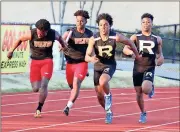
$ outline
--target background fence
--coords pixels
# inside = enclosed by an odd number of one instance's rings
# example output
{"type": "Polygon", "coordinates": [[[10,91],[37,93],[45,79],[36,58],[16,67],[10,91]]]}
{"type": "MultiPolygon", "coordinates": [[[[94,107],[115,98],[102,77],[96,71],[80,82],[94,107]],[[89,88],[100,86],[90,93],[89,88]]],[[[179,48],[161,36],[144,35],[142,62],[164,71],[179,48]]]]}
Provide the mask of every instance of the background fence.
{"type": "MultiPolygon", "coordinates": [[[[178,61],[180,61],[180,24],[171,24],[173,25],[169,25],[155,26],[153,27],[153,31],[156,35],[161,36],[161,37],[163,41],[163,53],[166,60],[170,60],[170,62],[174,63],[178,61]]],[[[52,26],[56,27],[56,30],[59,31],[60,34],[63,34],[67,29],[75,26],[74,24],[52,24],[52,26]]],[[[59,62],[58,61],[56,65],[56,69],[63,69],[64,63],[65,63],[63,53],[59,54],[58,49],[56,54],[59,62]],[[60,66],[59,68],[57,67],[60,66]]],[[[125,45],[121,44],[117,46],[116,53],[116,58],[119,59],[126,57],[127,56],[123,56],[122,51],[122,50],[124,46],[125,45]]],[[[115,31],[123,34],[129,38],[131,35],[139,31],[138,28],[136,31],[132,32],[120,31],[122,30],[116,29],[112,29],[115,31]]],[[[30,25],[30,28],[34,28],[34,23],[0,23],[3,25],[30,25]]],[[[93,26],[87,26],[87,28],[88,28],[94,32],[98,32],[98,28],[93,26]]]]}

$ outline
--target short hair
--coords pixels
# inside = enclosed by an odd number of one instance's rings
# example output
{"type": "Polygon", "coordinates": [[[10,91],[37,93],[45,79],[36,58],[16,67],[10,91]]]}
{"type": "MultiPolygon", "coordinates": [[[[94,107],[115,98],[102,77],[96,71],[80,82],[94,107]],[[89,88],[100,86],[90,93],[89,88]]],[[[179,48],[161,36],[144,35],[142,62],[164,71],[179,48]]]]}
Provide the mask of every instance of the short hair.
{"type": "Polygon", "coordinates": [[[38,28],[40,30],[48,31],[50,29],[50,25],[49,21],[48,21],[45,19],[41,19],[37,21],[35,25],[37,29],[38,28]]]}
{"type": "Polygon", "coordinates": [[[74,15],[75,16],[81,16],[85,18],[85,19],[89,19],[90,17],[89,18],[89,13],[85,10],[79,10],[75,12],[74,15]]]}
{"type": "Polygon", "coordinates": [[[96,20],[97,24],[99,25],[100,20],[104,19],[108,21],[109,25],[112,26],[113,25],[113,21],[112,16],[107,13],[103,13],[99,15],[96,20]]]}
{"type": "Polygon", "coordinates": [[[154,18],[152,14],[148,13],[144,13],[141,17],[141,21],[143,18],[149,18],[153,21],[154,18]]]}

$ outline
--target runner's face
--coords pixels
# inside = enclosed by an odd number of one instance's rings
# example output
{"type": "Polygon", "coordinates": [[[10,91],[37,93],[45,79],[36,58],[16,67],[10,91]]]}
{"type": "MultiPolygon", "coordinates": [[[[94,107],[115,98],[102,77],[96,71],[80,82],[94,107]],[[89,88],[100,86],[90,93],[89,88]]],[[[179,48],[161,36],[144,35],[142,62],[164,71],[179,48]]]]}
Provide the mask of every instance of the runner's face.
{"type": "Polygon", "coordinates": [[[86,28],[85,27],[85,26],[87,22],[87,21],[84,17],[80,16],[76,16],[76,27],[80,29],[86,28]]]}
{"type": "Polygon", "coordinates": [[[42,38],[46,36],[48,32],[48,31],[41,30],[37,29],[37,32],[38,38],[42,38]]]}
{"type": "Polygon", "coordinates": [[[143,18],[141,22],[141,26],[143,31],[147,31],[146,32],[151,30],[153,23],[152,25],[152,20],[149,18],[143,18]]]}
{"type": "Polygon", "coordinates": [[[107,20],[103,19],[99,21],[99,29],[101,34],[106,35],[109,33],[110,27],[110,26],[107,20]]]}

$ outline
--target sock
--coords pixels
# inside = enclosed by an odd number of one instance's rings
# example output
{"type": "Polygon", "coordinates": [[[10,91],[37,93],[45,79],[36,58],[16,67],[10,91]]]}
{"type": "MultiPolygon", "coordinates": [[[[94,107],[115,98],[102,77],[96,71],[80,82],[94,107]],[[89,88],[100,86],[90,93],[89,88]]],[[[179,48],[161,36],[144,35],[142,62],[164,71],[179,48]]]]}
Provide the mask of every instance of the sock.
{"type": "Polygon", "coordinates": [[[40,103],[39,101],[39,104],[37,108],[37,110],[41,111],[42,109],[42,107],[44,103],[40,103]]]}
{"type": "Polygon", "coordinates": [[[105,94],[105,96],[110,96],[111,95],[109,91],[109,94],[105,94]]]}
{"type": "Polygon", "coordinates": [[[105,112],[109,113],[112,113],[111,109],[110,109],[105,112]]]}
{"type": "Polygon", "coordinates": [[[68,101],[67,106],[67,107],[71,108],[73,106],[73,102],[72,101],[68,101]]]}

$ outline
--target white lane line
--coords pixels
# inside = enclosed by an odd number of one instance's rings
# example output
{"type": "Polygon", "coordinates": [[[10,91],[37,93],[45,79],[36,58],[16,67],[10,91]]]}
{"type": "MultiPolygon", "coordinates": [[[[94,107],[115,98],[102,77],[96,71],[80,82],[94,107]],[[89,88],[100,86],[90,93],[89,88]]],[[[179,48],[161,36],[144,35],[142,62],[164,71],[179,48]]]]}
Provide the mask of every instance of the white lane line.
{"type": "MultiPolygon", "coordinates": [[[[85,120],[76,121],[72,122],[63,123],[48,125],[39,127],[35,127],[24,129],[12,131],[10,132],[23,132],[21,131],[25,132],[23,131],[35,130],[39,129],[48,128],[59,126],[69,125],[70,124],[74,124],[88,122],[93,121],[104,120],[104,118],[93,118],[95,119],[85,120]]],[[[175,106],[177,107],[172,107],[160,109],[153,110],[147,111],[149,113],[154,112],[167,110],[179,108],[179,106],[175,106]]],[[[113,118],[123,117],[128,116],[135,115],[139,114],[139,112],[137,113],[133,113],[121,115],[113,116],[113,118]]]]}
{"type": "MultiPolygon", "coordinates": [[[[36,103],[38,102],[36,101],[32,102],[28,102],[18,103],[8,104],[0,105],[3,107],[8,106],[21,105],[26,105],[36,103]]],[[[121,96],[125,95],[123,96],[129,95],[133,95],[136,93],[130,93],[132,94],[126,93],[122,93],[118,94],[113,94],[113,96],[123,95],[121,96]]],[[[46,102],[52,102],[59,101],[68,100],[67,97],[66,99],[62,99],[52,100],[46,100],[46,102]]],[[[97,97],[95,96],[90,96],[88,97],[81,97],[77,99],[92,98],[97,97]]],[[[166,93],[170,93],[168,92],[155,92],[159,94],[161,93],[163,94],[166,93]]]]}
{"type": "MultiPolygon", "coordinates": [[[[23,116],[32,115],[35,113],[28,113],[24,114],[18,114],[6,116],[1,116],[1,118],[7,118],[16,117],[23,116]]],[[[151,101],[164,100],[175,99],[180,98],[180,97],[171,97],[169,98],[165,98],[151,99],[147,99],[143,101],[151,101]]],[[[101,105],[94,105],[92,106],[88,106],[76,108],[72,108],[71,111],[73,110],[77,110],[91,108],[98,107],[101,105]]],[[[135,101],[122,102],[118,103],[113,103],[113,105],[127,104],[130,103],[136,103],[136,99],[135,101]]],[[[42,114],[45,113],[50,113],[62,111],[63,110],[52,110],[54,111],[50,111],[42,112],[42,114]]]]}
{"type": "MultiPolygon", "coordinates": [[[[36,101],[32,102],[27,102],[19,103],[7,104],[1,105],[2,107],[9,106],[22,105],[26,105],[36,103],[38,102],[36,101]]],[[[54,102],[59,101],[69,100],[67,97],[66,99],[62,99],[52,100],[48,100],[44,103],[50,102],[54,102]]],[[[136,93],[129,94],[125,94],[119,93],[121,94],[113,94],[113,96],[117,96],[122,95],[122,96],[129,95],[133,95],[136,93]]],[[[84,99],[91,98],[95,98],[98,96],[89,96],[87,97],[80,97],[77,99],[84,99]]]]}
{"type": "MultiPolygon", "coordinates": [[[[26,95],[27,96],[38,95],[39,93],[30,92],[26,94],[20,94],[14,93],[6,95],[3,95],[0,97],[4,98],[2,97],[7,97],[11,96],[9,97],[16,96],[25,96],[26,95]]],[[[58,90],[53,92],[53,91],[47,93],[51,93],[50,94],[59,92],[62,93],[68,93],[69,92],[70,94],[70,87],[69,89],[63,90],[58,90]]],[[[80,92],[95,92],[95,89],[93,88],[89,89],[81,89],[80,92]]],[[[122,89],[124,90],[125,89],[127,90],[127,88],[112,88],[111,90],[114,90],[112,91],[122,89]]]]}
{"type": "Polygon", "coordinates": [[[144,129],[154,128],[167,125],[179,123],[180,121],[174,121],[176,122],[162,123],[164,124],[155,125],[147,127],[146,127],[135,129],[124,131],[127,132],[134,132],[135,131],[136,132],[140,130],[146,130],[144,129]]]}
{"type": "MultiPolygon", "coordinates": [[[[4,95],[0,96],[3,98],[6,97],[21,96],[28,96],[37,95],[40,93],[29,92],[31,93],[23,94],[19,94],[14,93],[12,94],[4,95]]],[[[59,90],[52,92],[54,91],[50,92],[47,93],[51,94],[59,92],[62,93],[66,93],[70,92],[70,89],[66,89],[68,90],[59,90]]],[[[111,91],[120,90],[126,90],[135,89],[133,88],[111,88],[111,91]]],[[[92,92],[96,90],[93,88],[91,89],[83,89],[79,92],[87,92],[91,91],[92,92]]],[[[155,92],[158,93],[168,93],[166,94],[178,93],[179,91],[175,92],[155,92]]],[[[159,89],[163,89],[161,88],[156,88],[159,89]]]]}
{"type": "MultiPolygon", "coordinates": [[[[37,95],[40,93],[29,92],[31,93],[23,94],[18,94],[14,93],[6,95],[3,95],[1,96],[2,98],[5,97],[20,96],[28,96],[37,95]]],[[[65,93],[70,92],[70,88],[69,90],[64,90],[60,91],[62,90],[58,90],[54,92],[47,92],[50,94],[60,92],[61,93],[65,93]]],[[[95,89],[91,90],[80,90],[83,92],[87,92],[92,91],[95,89]]]]}

